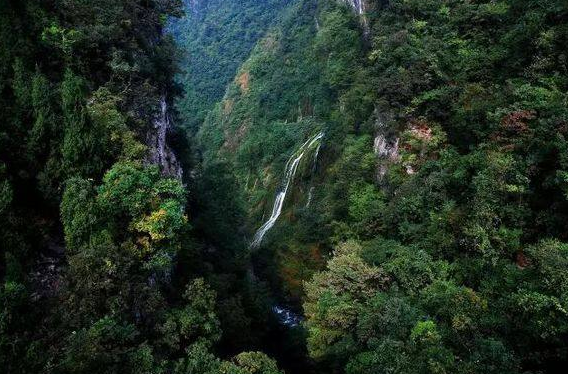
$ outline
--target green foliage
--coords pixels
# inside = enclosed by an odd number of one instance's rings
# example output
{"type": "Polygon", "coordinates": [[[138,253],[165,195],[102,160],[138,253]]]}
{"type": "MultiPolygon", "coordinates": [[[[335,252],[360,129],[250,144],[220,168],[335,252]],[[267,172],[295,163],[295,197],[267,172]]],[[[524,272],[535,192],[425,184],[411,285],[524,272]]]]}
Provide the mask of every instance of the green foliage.
{"type": "Polygon", "coordinates": [[[12,188],[8,180],[6,180],[4,175],[5,169],[5,165],[0,165],[0,177],[3,179],[0,179],[0,216],[4,216],[8,213],[8,209],[12,200],[13,196],[12,188]]]}
{"type": "MultiPolygon", "coordinates": [[[[80,373],[279,374],[277,364],[261,352],[235,352],[277,345],[268,324],[269,299],[265,280],[289,301],[303,300],[308,353],[325,373],[472,374],[552,373],[565,366],[568,329],[568,128],[567,5],[563,0],[417,0],[365,1],[365,15],[354,14],[347,1],[187,1],[188,17],[172,23],[167,18],[180,15],[178,0],[0,1],[0,309],[0,365],[8,373],[80,373]],[[147,165],[147,142],[161,97],[173,100],[175,75],[186,96],[176,101],[183,126],[195,148],[192,170],[184,182],[164,177],[157,166],[147,165]],[[245,250],[252,233],[270,210],[288,160],[308,138],[323,130],[324,140],[306,151],[290,184],[280,220],[257,254],[245,250]],[[166,24],[184,50],[182,74],[176,69],[174,39],[162,33],[166,24]]],[[[302,328],[289,335],[302,345],[302,328]]],[[[186,147],[181,130],[176,134],[177,146],[186,147]]]]}
{"type": "Polygon", "coordinates": [[[238,2],[232,1],[211,0],[204,2],[198,2],[190,6],[185,18],[174,21],[170,27],[184,52],[182,60],[183,72],[178,78],[186,93],[177,103],[185,125],[190,131],[197,131],[199,125],[204,121],[208,111],[223,97],[227,85],[234,77],[239,67],[247,58],[256,43],[277,19],[280,13],[291,0],[268,0],[264,1],[244,0],[238,2]]]}
{"type": "Polygon", "coordinates": [[[363,301],[380,290],[388,282],[388,277],[378,267],[367,265],[361,257],[362,247],[354,242],[347,242],[337,247],[333,258],[328,265],[329,271],[316,274],[310,283],[306,284],[306,300],[304,307],[311,333],[308,339],[308,347],[312,356],[317,357],[324,357],[329,349],[333,355],[345,355],[353,351],[355,342],[348,332],[356,325],[358,311],[363,301]]]}
{"type": "MultiPolygon", "coordinates": [[[[290,3],[279,22],[260,39],[250,56],[242,65],[220,101],[209,113],[197,134],[196,141],[203,158],[204,171],[220,162],[227,165],[234,177],[232,187],[241,212],[230,231],[226,229],[228,221],[224,219],[221,224],[224,230],[216,230],[210,235],[211,225],[204,228],[211,241],[218,242],[224,233],[239,229],[240,244],[243,237],[249,241],[253,231],[272,209],[274,194],[280,187],[287,161],[307,139],[323,130],[325,135],[323,148],[316,158],[316,146],[305,153],[285,201],[282,219],[289,216],[293,228],[278,224],[268,240],[274,245],[271,252],[258,261],[275,264],[273,271],[283,275],[283,288],[289,295],[300,296],[300,286],[322,262],[321,251],[314,241],[326,236],[326,226],[312,221],[307,215],[318,216],[312,209],[320,209],[327,215],[327,209],[315,198],[310,209],[300,207],[299,201],[308,206],[309,195],[324,196],[326,191],[319,189],[316,173],[320,170],[320,160],[325,157],[333,157],[339,152],[346,133],[356,130],[371,112],[371,86],[366,74],[363,43],[360,39],[361,30],[352,14],[344,8],[330,2],[316,4],[310,1],[296,1],[290,3]],[[358,94],[369,96],[362,102],[358,99],[358,94]],[[350,106],[343,111],[343,104],[350,106]]],[[[351,198],[360,202],[359,212],[352,212],[359,220],[356,234],[364,235],[370,228],[379,224],[376,211],[381,206],[374,192],[353,181],[351,198]],[[375,211],[362,213],[367,206],[375,211]]],[[[366,155],[363,162],[370,170],[374,169],[374,155],[365,148],[366,155]]],[[[222,173],[217,181],[210,175],[203,175],[204,179],[222,187],[226,184],[222,173]]],[[[209,191],[202,195],[207,202],[209,191]]],[[[211,214],[207,214],[207,222],[211,223],[211,214]]],[[[372,171],[371,178],[361,182],[372,182],[372,171]]],[[[185,76],[183,82],[191,82],[185,76]]],[[[219,200],[218,195],[210,201],[219,200]]],[[[198,72],[197,77],[206,76],[198,72]]],[[[344,196],[341,204],[348,199],[344,196]]]]}
{"type": "Polygon", "coordinates": [[[527,254],[531,263],[529,270],[531,274],[526,276],[523,283],[511,297],[511,305],[518,314],[516,316],[526,329],[526,333],[538,340],[557,341],[566,333],[568,326],[566,322],[568,297],[566,279],[568,248],[566,244],[553,240],[546,240],[529,248],[527,254]]]}
{"type": "Polygon", "coordinates": [[[82,373],[86,372],[95,373],[101,373],[105,372],[116,373],[122,371],[130,373],[135,373],[134,367],[137,363],[138,350],[144,350],[143,346],[136,348],[123,349],[135,342],[137,333],[134,325],[123,324],[109,317],[106,317],[95,322],[88,328],[83,329],[74,333],[70,338],[62,365],[64,372],[73,373],[82,373]]]}
{"type": "Polygon", "coordinates": [[[158,243],[164,240],[171,240],[176,238],[176,234],[187,220],[183,213],[185,193],[180,181],[162,178],[157,167],[144,168],[135,164],[125,163],[119,163],[107,172],[99,189],[97,200],[101,210],[107,215],[110,230],[120,234],[126,229],[142,235],[146,235],[154,242],[158,243]]]}
{"type": "Polygon", "coordinates": [[[87,115],[85,96],[85,82],[79,77],[75,75],[69,70],[67,70],[61,87],[62,101],[62,111],[64,122],[64,135],[62,147],[63,165],[65,169],[73,175],[90,176],[96,176],[104,169],[104,161],[108,156],[108,150],[109,134],[99,121],[99,123],[90,121],[87,115]]]}
{"type": "MultiPolygon", "coordinates": [[[[239,228],[244,216],[242,196],[240,196],[237,183],[229,165],[225,162],[215,162],[204,166],[197,183],[195,187],[196,193],[200,198],[196,200],[196,210],[200,213],[195,218],[195,227],[215,244],[231,252],[236,252],[244,246],[239,228]]],[[[219,257],[215,262],[218,266],[224,259],[219,257]]]]}
{"type": "Polygon", "coordinates": [[[62,198],[61,211],[61,216],[64,227],[67,247],[70,251],[78,250],[81,245],[88,243],[92,234],[100,223],[98,222],[99,212],[96,205],[95,198],[95,190],[90,182],[79,178],[68,180],[66,188],[62,198]]]}
{"type": "MultiPolygon", "coordinates": [[[[354,302],[352,289],[345,287],[338,293],[335,282],[320,282],[342,272],[335,252],[325,272],[317,275],[306,286],[307,327],[313,356],[353,373],[384,372],[418,373],[469,372],[549,372],[566,360],[559,337],[565,335],[563,281],[565,226],[564,129],[567,116],[565,97],[560,92],[568,82],[560,45],[566,41],[566,24],[562,20],[568,9],[556,1],[549,1],[543,9],[536,1],[456,2],[436,1],[373,2],[367,3],[371,40],[369,57],[372,62],[371,74],[378,92],[375,135],[396,139],[397,153],[379,161],[378,185],[362,161],[371,148],[363,135],[345,143],[341,154],[330,169],[328,202],[335,242],[354,237],[362,243],[361,259],[386,276],[387,283],[354,302]],[[316,312],[318,305],[343,311],[336,318],[349,316],[349,323],[334,325],[326,314],[316,312]]],[[[366,271],[353,267],[363,274],[348,279],[363,279],[366,271]]]]}
{"type": "Polygon", "coordinates": [[[139,160],[143,158],[147,149],[137,138],[135,132],[128,128],[126,116],[122,114],[119,107],[121,99],[120,95],[115,95],[106,87],[102,87],[93,93],[88,105],[87,110],[94,127],[102,129],[109,137],[109,141],[106,145],[107,149],[114,155],[118,154],[120,158],[130,161],[139,160]]]}
{"type": "Polygon", "coordinates": [[[238,355],[234,357],[233,362],[239,367],[243,369],[244,373],[251,374],[280,374],[282,373],[278,368],[275,362],[263,353],[259,352],[246,352],[238,355]]]}
{"type": "MultiPolygon", "coordinates": [[[[0,153],[0,240],[3,244],[0,254],[0,364],[6,373],[165,373],[174,371],[175,363],[188,347],[200,344],[212,348],[221,338],[215,294],[202,279],[190,283],[185,294],[175,290],[174,283],[186,276],[196,278],[189,270],[173,279],[174,264],[180,254],[195,254],[186,212],[186,191],[180,181],[163,177],[157,166],[147,165],[147,140],[159,98],[172,93],[175,52],[172,39],[162,33],[166,18],[180,13],[178,0],[129,1],[100,0],[43,2],[25,0],[18,2],[0,2],[0,153]]],[[[243,360],[243,367],[267,367],[269,371],[276,367],[266,357],[243,360]]],[[[212,358],[235,373],[245,373],[238,365],[212,358]]],[[[192,268],[200,265],[196,257],[192,268]]]]}
{"type": "Polygon", "coordinates": [[[220,336],[219,322],[215,314],[215,293],[209,289],[202,279],[198,279],[188,285],[183,295],[184,300],[187,304],[183,309],[175,309],[169,312],[165,322],[160,328],[165,343],[172,351],[178,351],[181,346],[188,346],[188,343],[194,343],[199,340],[204,344],[210,345],[218,341],[220,336]]]}
{"type": "MultiPolygon", "coordinates": [[[[145,271],[168,272],[171,264],[172,257],[180,247],[179,239],[183,230],[187,230],[187,218],[184,212],[185,194],[182,185],[176,180],[162,178],[156,167],[145,168],[131,163],[118,163],[107,172],[100,187],[95,189],[89,181],[78,179],[70,180],[64,194],[61,208],[63,224],[68,248],[71,254],[77,254],[80,262],[84,255],[88,261],[95,260],[98,266],[114,269],[113,260],[115,256],[111,253],[106,265],[99,263],[101,259],[92,259],[88,254],[92,249],[80,253],[88,247],[102,245],[107,248],[113,244],[121,245],[128,255],[132,256],[128,261],[136,261],[145,271]]],[[[118,256],[118,264],[129,267],[135,264],[125,262],[118,256]]]]}
{"type": "Polygon", "coordinates": [[[22,346],[25,341],[15,333],[20,329],[18,314],[22,311],[25,304],[26,292],[24,285],[10,281],[3,283],[0,292],[1,309],[0,310],[0,363],[5,367],[17,366],[12,363],[12,359],[8,352],[21,352],[23,348],[22,346]]]}
{"type": "Polygon", "coordinates": [[[282,371],[278,370],[275,362],[260,352],[248,352],[237,355],[232,361],[222,361],[207,351],[207,348],[202,344],[198,343],[190,347],[187,352],[187,357],[178,361],[175,367],[174,374],[219,374],[223,373],[234,374],[282,374],[282,371]]]}

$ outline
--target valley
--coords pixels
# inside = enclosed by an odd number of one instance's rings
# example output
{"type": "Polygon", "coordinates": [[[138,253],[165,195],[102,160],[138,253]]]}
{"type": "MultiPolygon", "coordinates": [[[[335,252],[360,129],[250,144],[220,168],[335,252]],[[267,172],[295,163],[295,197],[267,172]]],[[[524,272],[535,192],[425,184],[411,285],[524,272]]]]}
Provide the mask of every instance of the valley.
{"type": "Polygon", "coordinates": [[[0,0],[0,307],[0,369],[7,374],[563,374],[568,360],[568,9],[565,0],[0,0]]]}

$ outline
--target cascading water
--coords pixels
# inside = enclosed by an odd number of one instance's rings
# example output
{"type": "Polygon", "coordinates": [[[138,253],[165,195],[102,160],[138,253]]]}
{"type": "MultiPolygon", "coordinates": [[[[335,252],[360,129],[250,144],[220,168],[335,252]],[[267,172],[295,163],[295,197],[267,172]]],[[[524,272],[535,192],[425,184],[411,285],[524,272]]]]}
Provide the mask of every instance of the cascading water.
{"type": "Polygon", "coordinates": [[[363,28],[365,36],[368,37],[369,35],[369,26],[366,14],[368,7],[368,0],[340,0],[350,6],[356,13],[359,17],[361,21],[363,28]]]}
{"type": "Polygon", "coordinates": [[[362,16],[364,14],[366,6],[365,0],[341,0],[346,3],[354,9],[358,15],[362,16]]]}
{"type": "Polygon", "coordinates": [[[290,309],[285,307],[276,305],[272,307],[272,311],[276,316],[278,320],[282,325],[293,328],[299,326],[304,320],[303,316],[294,312],[290,309]]]}
{"type": "Polygon", "coordinates": [[[321,149],[321,143],[319,143],[317,148],[314,154],[313,171],[315,171],[316,170],[318,157],[321,149]]]}
{"type": "Polygon", "coordinates": [[[274,225],[281,214],[283,205],[290,185],[297,171],[299,164],[307,151],[316,144],[318,144],[318,153],[319,151],[319,146],[325,133],[321,132],[305,142],[291,157],[286,164],[285,175],[283,186],[283,188],[277,193],[271,215],[267,221],[258,229],[251,244],[251,248],[255,248],[259,247],[265,235],[274,225]]]}

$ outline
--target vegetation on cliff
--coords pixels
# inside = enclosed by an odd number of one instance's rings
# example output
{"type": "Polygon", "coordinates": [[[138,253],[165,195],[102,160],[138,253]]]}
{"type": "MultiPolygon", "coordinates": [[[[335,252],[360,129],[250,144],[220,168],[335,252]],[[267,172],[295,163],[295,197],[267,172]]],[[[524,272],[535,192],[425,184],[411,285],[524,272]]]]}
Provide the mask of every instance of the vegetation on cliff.
{"type": "Polygon", "coordinates": [[[279,374],[282,367],[290,373],[400,374],[445,373],[522,374],[558,373],[567,365],[568,311],[568,6],[564,0],[379,0],[351,1],[323,0],[209,1],[145,0],[4,0],[0,2],[0,364],[7,373],[279,374]],[[157,161],[155,155],[175,149],[184,169],[183,178],[157,161]],[[253,247],[254,233],[269,217],[276,218],[253,247]]]}
{"type": "Polygon", "coordinates": [[[303,300],[310,355],[330,370],[353,373],[386,372],[416,373],[429,372],[552,372],[565,363],[566,293],[561,279],[566,276],[566,180],[567,62],[567,6],[559,1],[393,1],[365,1],[366,15],[364,22],[335,2],[299,1],[279,26],[261,40],[201,129],[199,137],[206,163],[221,160],[231,165],[248,218],[249,235],[271,208],[287,159],[303,141],[323,128],[326,134],[315,172],[311,164],[303,165],[284,208],[284,214],[255,256],[259,273],[291,300],[303,300]]]}
{"type": "Polygon", "coordinates": [[[168,18],[181,15],[181,4],[173,0],[128,0],[48,1],[0,1],[0,209],[1,224],[0,295],[0,366],[5,373],[255,373],[278,374],[277,364],[262,353],[251,352],[217,358],[215,345],[222,338],[215,291],[202,278],[200,259],[186,208],[187,192],[181,182],[150,163],[153,141],[161,123],[160,102],[176,93],[172,79],[176,71],[174,40],[163,33],[168,18]],[[192,267],[175,272],[176,262],[192,256],[192,267]]]}

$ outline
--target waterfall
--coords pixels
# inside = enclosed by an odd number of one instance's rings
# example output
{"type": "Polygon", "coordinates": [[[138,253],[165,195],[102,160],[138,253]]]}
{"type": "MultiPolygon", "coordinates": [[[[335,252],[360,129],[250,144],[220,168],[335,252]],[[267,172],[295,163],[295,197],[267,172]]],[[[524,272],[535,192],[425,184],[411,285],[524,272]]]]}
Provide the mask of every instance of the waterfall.
{"type": "Polygon", "coordinates": [[[365,12],[365,0],[344,0],[342,1],[348,4],[348,5],[352,7],[359,16],[363,16],[365,12]]]}
{"type": "Polygon", "coordinates": [[[367,16],[366,16],[368,1],[364,0],[340,0],[350,6],[355,12],[359,16],[362,26],[363,26],[364,36],[368,38],[370,32],[369,27],[367,16]]]}
{"type": "Polygon", "coordinates": [[[325,134],[322,131],[315,136],[308,140],[291,156],[286,165],[284,181],[283,182],[283,187],[276,195],[271,215],[267,221],[258,229],[251,244],[251,248],[255,248],[259,247],[265,235],[274,225],[281,214],[284,202],[290,185],[293,180],[298,168],[299,164],[306,153],[314,144],[321,144],[321,140],[325,134]]]}
{"type": "Polygon", "coordinates": [[[314,154],[313,167],[313,169],[314,173],[317,167],[317,162],[320,150],[321,150],[321,143],[319,143],[317,148],[314,154]]]}
{"type": "Polygon", "coordinates": [[[167,144],[167,135],[171,126],[166,99],[165,97],[162,97],[160,101],[160,111],[155,118],[153,123],[155,131],[148,134],[148,143],[150,150],[148,162],[159,166],[163,175],[180,179],[182,178],[182,169],[174,153],[167,144]]]}

